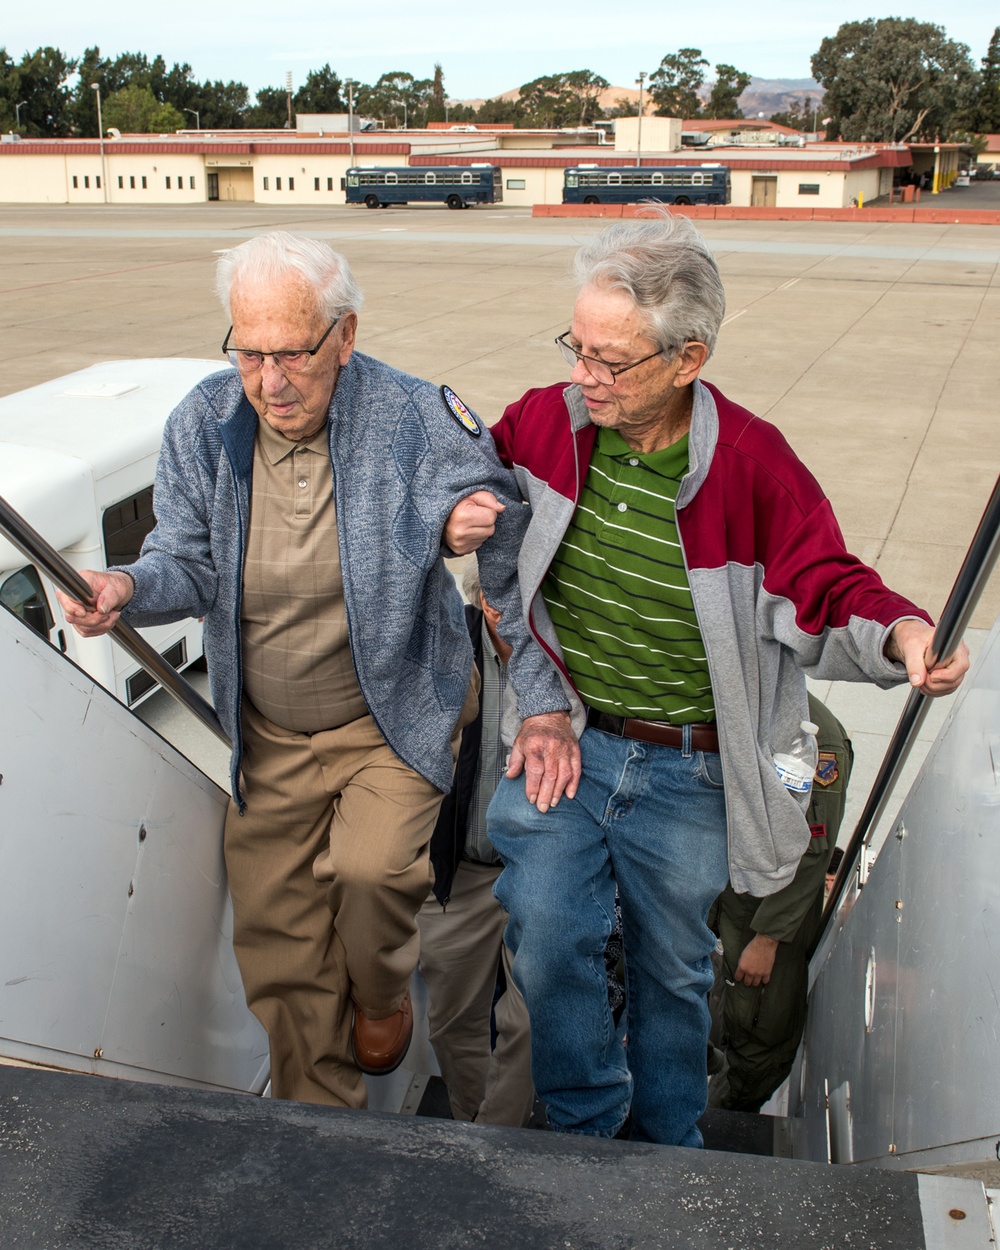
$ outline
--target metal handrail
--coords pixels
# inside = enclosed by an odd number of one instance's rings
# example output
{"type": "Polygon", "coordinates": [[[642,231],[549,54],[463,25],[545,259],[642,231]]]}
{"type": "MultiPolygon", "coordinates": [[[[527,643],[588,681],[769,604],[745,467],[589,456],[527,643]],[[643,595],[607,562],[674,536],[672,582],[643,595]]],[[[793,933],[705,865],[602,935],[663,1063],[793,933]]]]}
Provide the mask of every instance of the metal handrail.
{"type": "MultiPolygon", "coordinates": [[[[918,690],[911,690],[862,813],[847,846],[809,953],[810,958],[820,944],[840,904],[847,885],[858,869],[862,853],[884,811],[919,729],[929,710],[929,699],[918,690]]],[[[933,668],[939,657],[949,656],[960,642],[1000,554],[1000,482],[998,478],[937,625],[927,661],[928,669],[933,668]]]]}
{"type": "MultiPolygon", "coordinates": [[[[175,699],[194,715],[218,738],[228,747],[232,745],[212,706],[131,626],[119,619],[109,632],[125,651],[175,699]]],[[[34,564],[42,569],[51,581],[65,593],[92,607],[97,602],[90,587],[81,575],[0,495],[0,532],[34,564]]]]}

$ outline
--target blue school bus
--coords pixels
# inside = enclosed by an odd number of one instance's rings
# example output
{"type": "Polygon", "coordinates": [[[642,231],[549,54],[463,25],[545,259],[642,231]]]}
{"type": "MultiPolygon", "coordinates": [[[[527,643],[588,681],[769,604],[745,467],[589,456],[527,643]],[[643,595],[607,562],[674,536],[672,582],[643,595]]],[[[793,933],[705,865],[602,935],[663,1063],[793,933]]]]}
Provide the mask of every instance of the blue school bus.
{"type": "Polygon", "coordinates": [[[471,204],[489,204],[502,202],[502,172],[500,168],[483,164],[475,164],[470,166],[400,167],[352,167],[347,170],[345,181],[346,203],[364,204],[371,209],[412,202],[443,202],[451,209],[465,209],[471,204]]]}
{"type": "Polygon", "coordinates": [[[642,200],[656,200],[666,204],[688,205],[697,204],[729,204],[731,191],[729,168],[721,165],[657,167],[602,167],[582,165],[565,169],[564,177],[563,204],[633,203],[642,200]]]}

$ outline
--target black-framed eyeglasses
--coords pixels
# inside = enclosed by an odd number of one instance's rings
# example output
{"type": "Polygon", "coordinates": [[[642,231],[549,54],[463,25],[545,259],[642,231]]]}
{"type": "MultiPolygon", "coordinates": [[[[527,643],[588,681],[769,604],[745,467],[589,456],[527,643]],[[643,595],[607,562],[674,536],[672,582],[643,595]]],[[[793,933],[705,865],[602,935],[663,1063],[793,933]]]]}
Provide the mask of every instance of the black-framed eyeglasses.
{"type": "Polygon", "coordinates": [[[295,349],[266,352],[229,346],[233,328],[230,327],[222,345],[222,351],[229,359],[232,364],[243,373],[252,373],[262,369],[265,356],[270,356],[276,367],[285,373],[298,372],[304,370],[320,350],[344,314],[340,314],[330,325],[317,344],[312,349],[295,349]]]}
{"type": "Polygon", "coordinates": [[[572,331],[566,331],[563,335],[557,336],[554,340],[567,363],[574,365],[578,360],[584,362],[585,366],[597,382],[606,385],[614,385],[618,376],[658,356],[669,355],[674,349],[669,348],[652,353],[636,361],[620,366],[613,367],[595,357],[586,355],[574,348],[566,340],[572,331]]]}

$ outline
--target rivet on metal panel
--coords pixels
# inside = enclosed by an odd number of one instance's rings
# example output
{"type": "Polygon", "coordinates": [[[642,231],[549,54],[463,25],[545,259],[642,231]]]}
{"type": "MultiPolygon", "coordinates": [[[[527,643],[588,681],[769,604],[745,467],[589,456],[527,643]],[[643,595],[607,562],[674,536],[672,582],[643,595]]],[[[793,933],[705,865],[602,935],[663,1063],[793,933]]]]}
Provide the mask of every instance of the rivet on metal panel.
{"type": "Polygon", "coordinates": [[[958,1208],[951,1208],[948,1213],[950,1218],[957,1221],[964,1220],[966,1217],[966,1212],[958,1208]]]}
{"type": "Polygon", "coordinates": [[[128,897],[132,897],[134,893],[134,883],[130,882],[128,889],[128,897]]]}
{"type": "Polygon", "coordinates": [[[103,1050],[100,1046],[94,1049],[94,1059],[103,1059],[103,1050]]]}
{"type": "Polygon", "coordinates": [[[890,1143],[888,1147],[888,1154],[896,1154],[896,1146],[894,1143],[890,1143]]]}
{"type": "Polygon", "coordinates": [[[904,909],[904,904],[902,900],[898,899],[895,902],[895,906],[896,910],[900,911],[904,909]]]}
{"type": "Polygon", "coordinates": [[[141,824],[139,828],[138,835],[140,843],[146,840],[147,832],[145,825],[141,824]]]}
{"type": "Polygon", "coordinates": [[[904,824],[901,821],[897,826],[894,832],[897,840],[902,841],[907,834],[907,830],[904,824]]]}

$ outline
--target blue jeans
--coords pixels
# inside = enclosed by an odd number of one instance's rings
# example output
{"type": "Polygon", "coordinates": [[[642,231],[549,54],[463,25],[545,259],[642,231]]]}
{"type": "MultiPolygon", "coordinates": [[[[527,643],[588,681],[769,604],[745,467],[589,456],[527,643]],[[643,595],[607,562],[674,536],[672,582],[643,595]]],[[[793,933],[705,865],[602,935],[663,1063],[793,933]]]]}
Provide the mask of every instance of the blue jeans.
{"type": "Polygon", "coordinates": [[[576,798],[542,814],[526,801],[523,777],[502,781],[488,810],[488,832],[506,865],[493,892],[510,915],[505,938],[514,954],[513,975],[528,1005],[532,1036],[532,1068],[535,1086],[554,1129],[610,1137],[619,1130],[632,1110],[632,1139],[701,1147],[697,1122],[707,1103],[706,1055],[710,1021],[707,996],[713,981],[710,955],[716,940],[706,924],[708,910],[728,880],[726,819],[720,756],[621,739],[589,727],[581,739],[583,774],[576,798]],[[622,1045],[609,1008],[603,952],[613,924],[616,883],[621,897],[628,998],[627,1046],[622,1045]]]}

